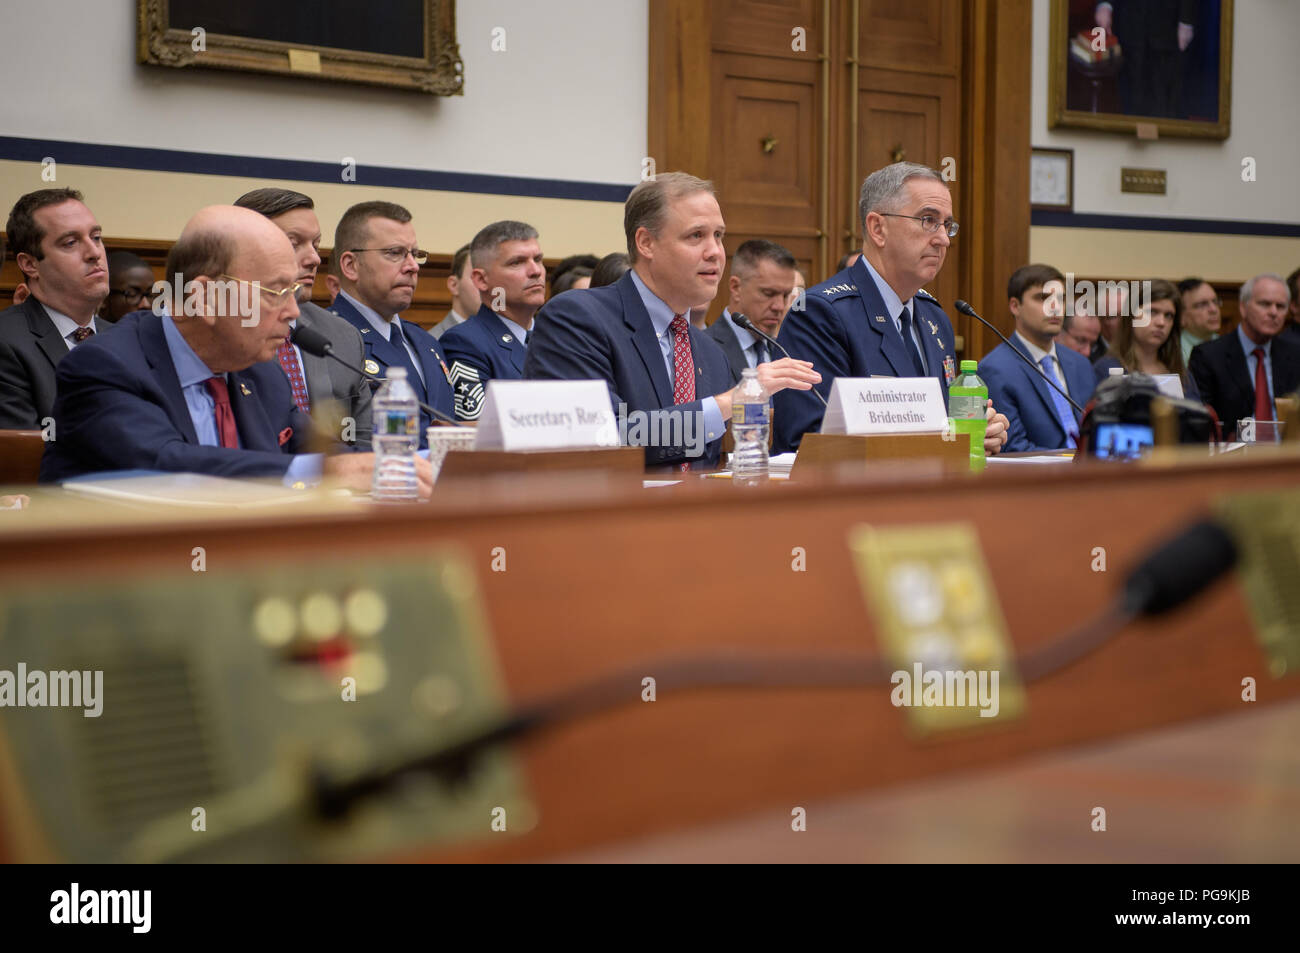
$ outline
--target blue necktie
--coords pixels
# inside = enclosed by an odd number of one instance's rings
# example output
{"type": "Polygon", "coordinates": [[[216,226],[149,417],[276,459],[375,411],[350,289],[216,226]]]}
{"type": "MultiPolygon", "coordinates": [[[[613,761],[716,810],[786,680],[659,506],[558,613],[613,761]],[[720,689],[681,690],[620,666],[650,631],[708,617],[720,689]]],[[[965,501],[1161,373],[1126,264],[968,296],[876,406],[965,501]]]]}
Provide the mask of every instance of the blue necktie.
{"type": "Polygon", "coordinates": [[[904,343],[914,370],[914,376],[919,377],[925,376],[924,367],[921,356],[915,342],[912,331],[912,316],[908,308],[904,307],[900,315],[901,329],[904,343]]]}
{"type": "MultiPolygon", "coordinates": [[[[1072,408],[1064,396],[1057,389],[1048,387],[1058,419],[1066,435],[1066,448],[1073,449],[1077,447],[1077,428],[1072,408]]],[[[1051,355],[1046,355],[1041,359],[1040,364],[1048,378],[1059,385],[1061,383],[1054,369],[1051,355]]]]}
{"type": "Polygon", "coordinates": [[[390,342],[398,353],[400,364],[406,367],[409,384],[415,392],[419,400],[427,402],[427,389],[420,374],[412,361],[406,346],[406,337],[400,321],[393,321],[390,342]]]}

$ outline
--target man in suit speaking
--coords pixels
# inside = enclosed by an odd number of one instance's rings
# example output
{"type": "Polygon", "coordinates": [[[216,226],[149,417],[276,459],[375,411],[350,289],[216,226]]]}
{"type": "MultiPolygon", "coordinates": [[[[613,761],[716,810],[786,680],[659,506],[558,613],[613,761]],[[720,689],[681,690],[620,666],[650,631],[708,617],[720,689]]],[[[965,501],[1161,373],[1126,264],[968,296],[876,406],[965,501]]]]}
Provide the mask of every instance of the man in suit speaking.
{"type": "MultiPolygon", "coordinates": [[[[358,489],[368,487],[374,462],[371,454],[347,453],[336,456],[302,453],[311,430],[310,418],[295,406],[289,383],[279,365],[271,361],[298,312],[296,299],[298,266],[288,237],[267,219],[250,210],[226,205],[202,209],[191,219],[168,255],[169,300],[156,300],[152,311],[136,311],[120,320],[111,334],[96,336],[69,354],[59,365],[54,415],[57,431],[42,460],[41,481],[54,482],[87,473],[131,469],[189,472],[236,477],[280,476],[289,484],[310,481],[325,472],[358,489]]],[[[423,494],[431,491],[431,470],[422,459],[416,464],[423,494]]]]}
{"type": "MultiPolygon", "coordinates": [[[[524,378],[607,381],[615,411],[623,416],[669,413],[682,422],[679,427],[649,428],[660,437],[645,448],[647,466],[716,465],[721,437],[731,415],[734,379],[722,348],[689,322],[690,310],[714,299],[725,266],[724,223],[711,183],[685,173],[665,173],[637,185],[626,202],[624,224],[631,269],[613,285],[556,296],[537,313],[524,367],[524,378]]],[[[783,359],[757,366],[759,380],[770,395],[787,388],[808,389],[821,378],[807,362],[783,359]]]]}
{"type": "MultiPolygon", "coordinates": [[[[236,200],[235,205],[253,210],[267,217],[287,235],[297,257],[299,290],[298,299],[299,315],[290,325],[291,329],[299,325],[319,332],[333,344],[333,351],[348,364],[359,369],[364,359],[361,335],[355,327],[337,315],[311,302],[312,288],[321,259],[319,253],[321,230],[311,197],[289,189],[261,188],[247,193],[236,200]]],[[[342,416],[341,441],[362,450],[369,450],[373,424],[371,416],[372,385],[362,374],[328,358],[302,352],[286,338],[277,348],[276,358],[290,382],[296,405],[305,413],[312,413],[320,426],[332,427],[339,421],[325,417],[324,405],[334,403],[342,416]]]]}

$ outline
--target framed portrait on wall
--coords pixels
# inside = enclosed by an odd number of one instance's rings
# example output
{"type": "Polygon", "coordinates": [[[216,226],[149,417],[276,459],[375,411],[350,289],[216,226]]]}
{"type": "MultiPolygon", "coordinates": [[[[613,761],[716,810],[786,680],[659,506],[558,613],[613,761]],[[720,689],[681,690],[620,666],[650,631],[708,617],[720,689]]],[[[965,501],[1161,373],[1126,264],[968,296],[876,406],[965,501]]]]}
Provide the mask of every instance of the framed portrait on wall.
{"type": "Polygon", "coordinates": [[[368,5],[349,0],[317,0],[311,3],[267,3],[262,0],[138,0],[137,61],[172,68],[207,67],[392,87],[442,95],[460,95],[463,90],[463,69],[455,34],[455,0],[392,0],[368,5]]]}
{"type": "Polygon", "coordinates": [[[1074,151],[1070,149],[1050,149],[1037,147],[1032,149],[1030,171],[1030,188],[1031,210],[1073,211],[1073,165],[1074,151]]]}
{"type": "Polygon", "coordinates": [[[1051,0],[1049,59],[1048,127],[1075,127],[1134,134],[1142,126],[1158,135],[1226,139],[1230,130],[1233,0],[1051,0]]]}

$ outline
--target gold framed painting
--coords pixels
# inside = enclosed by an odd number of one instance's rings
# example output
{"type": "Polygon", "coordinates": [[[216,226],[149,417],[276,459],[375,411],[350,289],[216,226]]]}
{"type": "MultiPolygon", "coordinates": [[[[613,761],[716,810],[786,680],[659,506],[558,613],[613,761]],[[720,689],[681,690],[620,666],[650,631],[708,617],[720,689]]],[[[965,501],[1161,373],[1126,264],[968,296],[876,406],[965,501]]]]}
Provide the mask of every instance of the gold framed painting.
{"type": "Polygon", "coordinates": [[[1147,138],[1172,136],[1226,139],[1230,133],[1233,0],[1051,0],[1049,51],[1048,128],[1073,127],[1134,134],[1147,138]]]}
{"type": "Polygon", "coordinates": [[[352,0],[317,0],[309,4],[264,3],[259,0],[137,0],[138,23],[137,54],[138,62],[176,68],[204,67],[277,74],[406,89],[439,95],[460,95],[463,91],[463,67],[456,40],[454,0],[390,0],[377,4],[360,4],[352,0]]]}

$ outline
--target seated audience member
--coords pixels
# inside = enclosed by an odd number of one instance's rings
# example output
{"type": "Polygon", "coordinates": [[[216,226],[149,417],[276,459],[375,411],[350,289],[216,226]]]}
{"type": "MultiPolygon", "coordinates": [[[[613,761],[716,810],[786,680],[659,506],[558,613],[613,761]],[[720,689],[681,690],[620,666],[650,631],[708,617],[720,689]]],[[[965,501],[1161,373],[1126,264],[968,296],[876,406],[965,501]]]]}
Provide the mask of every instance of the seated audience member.
{"type": "MultiPolygon", "coordinates": [[[[30,290],[26,284],[20,281],[15,287],[12,298],[11,304],[16,305],[23,303],[30,295],[30,290]]],[[[0,233],[0,265],[4,263],[5,249],[5,241],[3,233],[0,233]]]]}
{"type": "Polygon", "coordinates": [[[341,288],[336,268],[336,256],[331,252],[330,262],[323,279],[331,305],[338,296],[341,288]]]}
{"type": "MultiPolygon", "coordinates": [[[[357,328],[363,339],[366,371],[383,378],[389,366],[403,366],[417,399],[450,417],[454,412],[453,394],[445,359],[437,339],[416,324],[399,317],[413,302],[420,266],[428,257],[416,244],[416,235],[410,212],[400,205],[374,200],[349,207],[337,225],[332,255],[336,258],[341,289],[330,309],[357,328]]],[[[435,418],[421,408],[420,448],[427,448],[427,429],[435,418]]]]}
{"type": "Polygon", "coordinates": [[[499,221],[484,227],[471,242],[471,277],[483,303],[468,321],[448,331],[441,340],[450,368],[457,417],[467,420],[478,420],[488,381],[494,379],[516,380],[522,378],[528,338],[536,312],[546,300],[546,274],[537,231],[530,225],[515,221],[499,221]]]}
{"type": "Polygon", "coordinates": [[[429,330],[439,340],[445,332],[464,322],[477,311],[481,303],[478,290],[470,276],[470,245],[466,244],[456,251],[453,259],[451,273],[446,280],[447,287],[452,297],[452,307],[446,315],[429,330]]]}
{"type": "Polygon", "coordinates": [[[76,189],[60,188],[35,191],[17,199],[6,224],[7,238],[31,296],[0,313],[0,429],[41,429],[54,410],[56,367],[68,353],[99,331],[94,315],[109,291],[109,278],[100,226],[76,189]]]}
{"type": "Polygon", "coordinates": [[[614,252],[601,259],[593,271],[589,288],[595,288],[615,284],[631,267],[627,254],[621,252],[614,252]]]}
{"type": "Polygon", "coordinates": [[[1221,325],[1221,302],[1212,285],[1199,278],[1191,277],[1180,281],[1177,286],[1180,293],[1181,305],[1180,315],[1182,327],[1180,337],[1182,357],[1185,365],[1189,362],[1192,350],[1198,345],[1218,336],[1221,325]]]}
{"type": "MultiPolygon", "coordinates": [[[[538,313],[523,372],[529,379],[606,380],[614,410],[628,422],[629,440],[633,431],[632,413],[650,420],[646,452],[648,466],[716,465],[722,436],[732,411],[732,376],[724,353],[712,339],[692,327],[686,316],[700,301],[713,300],[725,265],[725,226],[711,183],[684,173],[663,173],[634,187],[626,202],[624,221],[631,269],[614,285],[553,297],[538,313]]],[[[808,387],[820,379],[807,363],[785,359],[758,366],[758,376],[769,394],[791,387],[808,387]]]]}
{"type": "Polygon", "coordinates": [[[773,347],[760,337],[734,323],[733,316],[740,313],[772,337],[776,336],[795,292],[797,273],[794,256],[781,245],[761,239],[751,239],[741,244],[733,257],[728,286],[729,300],[722,314],[706,331],[722,348],[727,357],[735,381],[739,380],[744,369],[767,363],[776,355],[773,347]]]}
{"type": "Polygon", "coordinates": [[[594,254],[584,253],[569,256],[559,262],[549,276],[551,296],[558,294],[563,290],[570,290],[574,285],[566,281],[558,291],[556,286],[562,282],[570,271],[580,268],[586,268],[588,276],[592,272],[600,261],[594,254]]]}
{"type": "MultiPolygon", "coordinates": [[[[368,487],[373,467],[372,454],[352,453],[322,458],[319,454],[303,453],[311,431],[310,419],[296,408],[288,381],[273,357],[297,312],[295,277],[300,269],[287,236],[267,219],[247,209],[218,205],[200,210],[189,222],[167,256],[167,274],[180,285],[165,312],[138,311],[121,319],[113,333],[94,338],[60,363],[55,410],[58,439],[47,444],[41,465],[41,481],[55,482],[90,473],[133,469],[199,473],[232,477],[282,477],[287,484],[314,479],[323,470],[357,488],[368,487]]],[[[431,473],[425,460],[416,463],[424,495],[431,488],[431,473]]]]}
{"type": "Polygon", "coordinates": [[[1181,296],[1173,282],[1154,278],[1151,282],[1151,299],[1130,318],[1122,318],[1108,354],[1093,364],[1093,372],[1098,383],[1108,377],[1112,368],[1121,367],[1127,373],[1141,373],[1154,376],[1175,374],[1179,376],[1185,397],[1194,400],[1201,400],[1196,382],[1188,372],[1182,360],[1181,337],[1181,296]]]}
{"type": "Polygon", "coordinates": [[[837,273],[842,272],[851,267],[858,259],[861,255],[861,251],[855,250],[844,255],[839,261],[836,268],[837,273]]]}
{"type": "Polygon", "coordinates": [[[143,259],[131,252],[119,250],[110,252],[107,257],[109,276],[109,292],[97,315],[98,319],[111,324],[132,311],[150,307],[155,279],[153,270],[143,259]]]}
{"type": "Polygon", "coordinates": [[[1076,305],[1073,314],[1067,313],[1064,317],[1061,335],[1057,338],[1059,343],[1082,355],[1086,359],[1090,359],[1093,348],[1100,335],[1100,323],[1097,317],[1076,305]]]}
{"type": "Polygon", "coordinates": [[[1127,287],[1120,283],[1121,287],[1108,289],[1098,296],[1096,304],[1100,332],[1089,358],[1094,364],[1109,353],[1116,336],[1121,316],[1126,313],[1127,287]]]}
{"type": "Polygon", "coordinates": [[[1260,421],[1276,421],[1275,397],[1291,395],[1300,385],[1300,342],[1282,333],[1290,301],[1288,287],[1276,274],[1260,274],[1243,283],[1239,294],[1240,322],[1235,331],[1201,345],[1193,351],[1190,370],[1200,391],[1200,398],[1217,412],[1225,439],[1235,433],[1240,418],[1251,417],[1260,421]]]}
{"type": "Polygon", "coordinates": [[[552,295],[557,295],[569,290],[584,290],[590,288],[593,269],[581,265],[569,269],[555,279],[551,288],[552,295]]]}
{"type": "MultiPolygon", "coordinates": [[[[779,339],[792,358],[811,362],[823,379],[816,390],[828,399],[835,377],[862,378],[873,376],[935,379],[945,406],[949,384],[958,374],[954,328],[941,306],[922,286],[937,277],[959,225],[952,219],[952,201],[947,183],[938,171],[915,163],[899,162],[875,171],[865,178],[859,193],[858,213],[864,236],[862,255],[852,266],[808,290],[803,311],[792,310],[782,324],[779,339]]],[[[797,449],[804,434],[820,430],[825,408],[816,395],[788,389],[774,396],[773,451],[782,453],[797,449]]],[[[986,453],[997,453],[1007,440],[1007,419],[987,403],[986,453]]]]}
{"type": "Polygon", "coordinates": [[[1016,326],[1009,344],[1001,343],[979,363],[978,375],[986,382],[993,405],[1006,415],[1009,425],[1008,451],[1024,451],[1075,448],[1078,443],[1080,416],[1066,399],[1045,381],[1045,374],[1082,407],[1088,402],[1094,388],[1093,371],[1086,357],[1068,348],[1056,346],[1064,321],[1064,275],[1051,265],[1031,264],[1016,270],[1008,281],[1008,306],[1016,326]],[[1044,372],[1040,375],[1010,351],[1012,346],[1044,372]]]}
{"type": "Polygon", "coordinates": [[[1300,344],[1300,268],[1296,268],[1287,278],[1286,282],[1290,296],[1288,312],[1288,320],[1283,333],[1300,344]]]}
{"type": "MultiPolygon", "coordinates": [[[[301,289],[297,297],[299,314],[290,324],[291,329],[299,325],[318,332],[331,342],[335,354],[352,366],[360,368],[364,359],[361,337],[356,327],[310,301],[318,267],[321,230],[312,199],[303,193],[281,188],[262,188],[242,195],[235,204],[266,216],[287,235],[296,255],[299,269],[296,280],[301,289]]],[[[369,451],[373,424],[371,410],[372,382],[337,361],[303,352],[287,338],[277,348],[276,358],[291,385],[297,407],[305,413],[313,414],[320,429],[331,430],[343,417],[342,442],[369,451]],[[326,415],[325,406],[331,403],[337,406],[337,414],[326,415]]]]}

